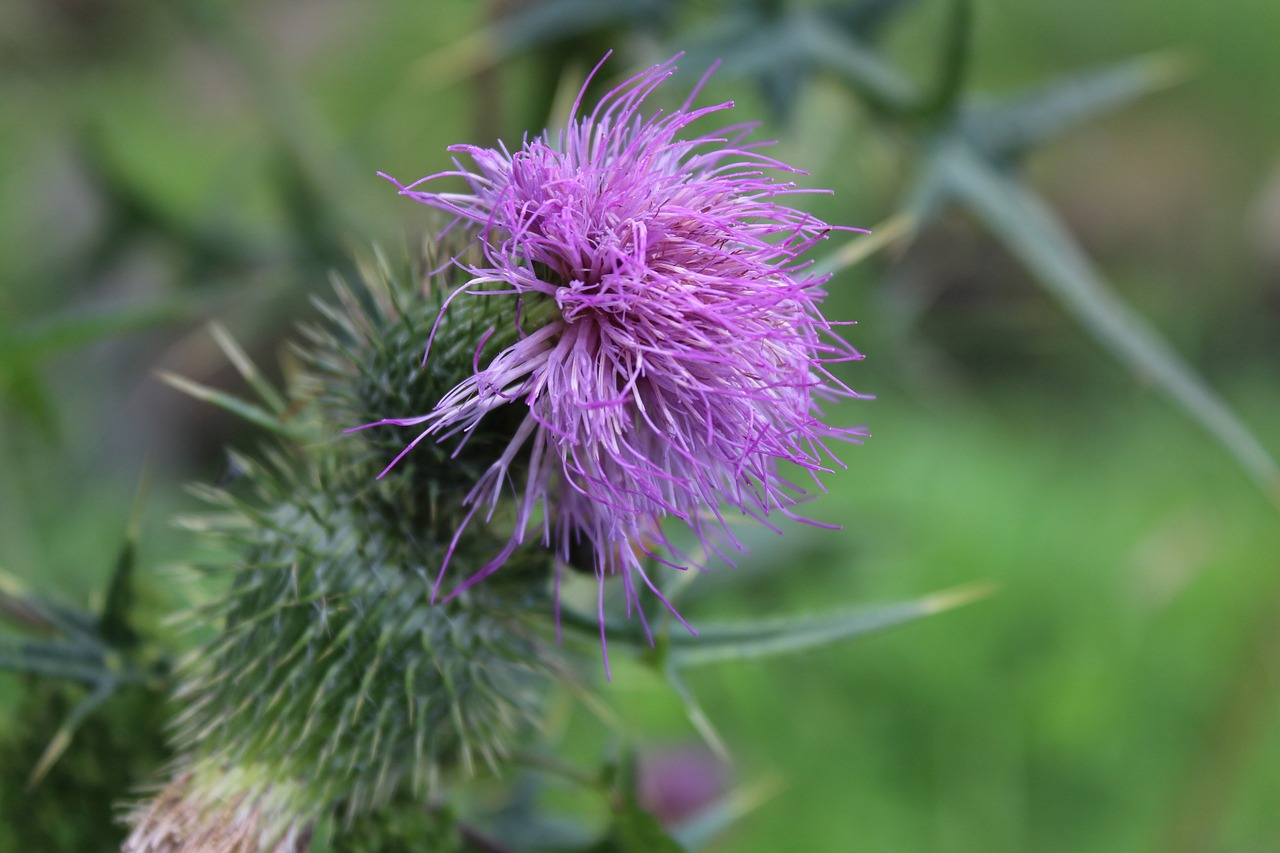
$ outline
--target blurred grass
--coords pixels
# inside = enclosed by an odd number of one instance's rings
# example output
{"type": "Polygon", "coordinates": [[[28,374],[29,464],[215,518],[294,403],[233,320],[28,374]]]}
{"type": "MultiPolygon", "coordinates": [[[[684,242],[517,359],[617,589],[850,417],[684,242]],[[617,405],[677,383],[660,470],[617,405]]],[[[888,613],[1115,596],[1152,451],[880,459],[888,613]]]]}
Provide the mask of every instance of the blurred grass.
{"type": "MultiPolygon", "coordinates": [[[[1271,627],[1280,610],[1280,524],[1222,452],[1112,364],[973,229],[954,223],[883,276],[860,269],[833,282],[830,314],[862,321],[851,337],[873,358],[849,375],[852,386],[881,396],[846,413],[876,436],[843,455],[850,464],[812,514],[847,528],[763,542],[738,579],[722,571],[690,616],[754,616],[908,598],[979,580],[1000,584],[996,598],[862,643],[809,654],[801,660],[700,669],[692,685],[737,756],[743,780],[778,774],[787,786],[721,846],[722,850],[993,851],[1269,850],[1280,840],[1280,731],[1271,627]],[[921,297],[920,320],[896,327],[895,304],[921,297]]],[[[342,159],[346,177],[292,173],[289,135],[231,54],[159,5],[17,2],[0,12],[0,113],[20,119],[0,122],[0,333],[28,334],[54,316],[237,289],[244,295],[215,311],[262,365],[274,365],[281,333],[306,309],[300,294],[324,289],[323,222],[306,218],[314,190],[340,194],[349,241],[415,239],[426,217],[372,175],[377,168],[409,180],[447,166],[443,147],[492,128],[469,83],[440,88],[412,73],[419,59],[475,30],[480,4],[391,0],[365,6],[280,0],[236,6],[234,22],[272,49],[267,61],[324,135],[301,142],[342,159]],[[155,215],[121,230],[88,143],[155,215]],[[193,266],[175,234],[245,250],[193,266]]],[[[1218,6],[1129,0],[1091,9],[1053,0],[978,5],[975,76],[979,87],[1003,92],[1050,74],[1169,46],[1188,48],[1200,65],[1191,83],[1034,156],[1033,174],[1124,293],[1222,390],[1275,452],[1280,274],[1251,241],[1257,202],[1280,150],[1280,83],[1274,71],[1280,5],[1263,0],[1218,6]]],[[[225,476],[221,444],[253,445],[255,438],[162,388],[151,373],[159,367],[234,390],[239,387],[194,317],[188,324],[25,362],[54,420],[46,425],[14,395],[0,400],[0,566],[73,601],[99,594],[144,457],[157,455],[162,474],[148,516],[142,552],[160,586],[171,582],[157,566],[184,556],[191,543],[164,522],[183,502],[182,479],[225,476]]],[[[865,226],[883,217],[905,178],[904,158],[822,79],[803,97],[778,155],[812,168],[811,185],[838,189],[814,205],[828,220],[865,226]]],[[[609,688],[620,711],[660,739],[693,737],[677,705],[639,671],[624,671],[609,688]]],[[[915,24],[897,30],[889,48],[910,67],[927,71],[940,4],[924,3],[915,24]]],[[[507,140],[526,128],[536,63],[519,59],[506,74],[507,140]]],[[[719,78],[708,94],[738,99],[743,119],[765,113],[745,83],[719,78]]],[[[572,746],[586,762],[598,758],[601,739],[575,718],[572,746]]],[[[0,675],[0,735],[23,683],[0,675]]]]}

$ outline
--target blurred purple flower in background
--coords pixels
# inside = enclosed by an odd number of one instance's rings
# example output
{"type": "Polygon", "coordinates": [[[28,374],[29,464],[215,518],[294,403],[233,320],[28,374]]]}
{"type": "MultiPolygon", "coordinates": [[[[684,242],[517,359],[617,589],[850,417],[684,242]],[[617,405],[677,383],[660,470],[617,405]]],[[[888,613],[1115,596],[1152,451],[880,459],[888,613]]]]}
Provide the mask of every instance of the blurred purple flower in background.
{"type": "Polygon", "coordinates": [[[637,799],[644,809],[655,816],[665,827],[674,828],[697,817],[727,794],[731,780],[728,766],[710,750],[698,743],[646,750],[640,754],[637,766],[637,799]]]}
{"type": "Polygon", "coordinates": [[[695,121],[733,106],[730,102],[694,109],[689,101],[669,113],[640,114],[643,101],[674,72],[673,59],[632,77],[607,94],[589,115],[580,114],[580,93],[565,131],[528,140],[517,151],[454,145],[474,163],[400,187],[403,195],[452,214],[478,231],[484,261],[464,267],[473,278],[449,297],[441,318],[458,295],[519,294],[518,339],[481,368],[457,385],[427,414],[378,422],[423,428],[396,461],[426,437],[466,439],[488,413],[506,405],[527,405],[528,413],[504,452],[467,498],[472,510],[496,505],[508,481],[517,495],[516,531],[506,549],[458,588],[465,588],[496,570],[533,528],[563,561],[585,545],[602,586],[600,605],[603,637],[603,580],[621,574],[630,611],[644,586],[666,602],[642,564],[644,557],[681,568],[700,563],[724,543],[741,548],[725,521],[728,507],[768,525],[772,513],[794,519],[793,506],[807,494],[796,474],[822,489],[817,477],[838,462],[825,443],[830,439],[859,441],[866,433],[823,424],[816,400],[859,396],[830,374],[830,363],[861,358],[818,312],[826,277],[808,274],[802,256],[833,227],[776,199],[808,191],[774,179],[769,173],[804,173],[756,152],[766,143],[745,141],[755,124],[739,124],[685,140],[678,136],[695,121]],[[676,518],[692,531],[698,547],[682,554],[660,527],[665,518],[676,518]],[[428,192],[417,187],[450,176],[466,180],[467,192],[428,192]],[[515,460],[528,460],[524,482],[512,482],[515,460]]]}

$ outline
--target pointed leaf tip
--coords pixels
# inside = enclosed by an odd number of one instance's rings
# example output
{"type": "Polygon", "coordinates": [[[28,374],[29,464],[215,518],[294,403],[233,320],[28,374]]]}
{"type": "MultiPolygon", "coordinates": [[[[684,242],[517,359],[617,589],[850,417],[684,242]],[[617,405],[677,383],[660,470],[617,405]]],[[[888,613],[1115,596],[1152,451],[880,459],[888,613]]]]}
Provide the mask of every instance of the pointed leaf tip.
{"type": "Polygon", "coordinates": [[[918,217],[914,211],[906,210],[893,215],[868,231],[851,240],[831,255],[814,264],[811,271],[814,276],[829,275],[857,265],[881,250],[898,245],[905,245],[911,241],[919,229],[918,217]]]}
{"type": "Polygon", "coordinates": [[[1196,74],[1201,63],[1197,56],[1186,50],[1176,49],[1162,51],[1138,58],[1139,62],[1145,63],[1152,90],[1174,87],[1187,81],[1196,74]]]}
{"type": "Polygon", "coordinates": [[[108,679],[100,682],[97,687],[74,707],[62,725],[55,734],[29,775],[26,787],[29,792],[37,787],[52,767],[64,753],[69,746],[75,733],[92,712],[102,705],[114,692],[117,685],[113,680],[108,679]]]}
{"type": "Polygon", "coordinates": [[[999,585],[991,582],[973,584],[942,592],[926,597],[922,603],[925,610],[930,614],[936,614],[961,607],[995,595],[999,590],[999,585]]]}
{"type": "Polygon", "coordinates": [[[149,490],[151,477],[151,467],[149,461],[144,467],[126,530],[125,539],[119,550],[110,576],[107,593],[97,625],[98,631],[106,642],[114,647],[128,646],[137,641],[137,635],[132,626],[132,611],[134,603],[133,577],[137,562],[137,556],[145,504],[149,490]]]}
{"type": "Polygon", "coordinates": [[[226,393],[173,373],[166,371],[157,371],[155,375],[162,381],[174,388],[198,400],[215,406],[265,429],[288,438],[298,438],[293,430],[276,415],[258,406],[226,393]]]}
{"type": "Polygon", "coordinates": [[[678,667],[778,656],[878,632],[960,606],[990,594],[991,585],[977,585],[896,603],[854,607],[818,615],[798,616],[706,627],[700,638],[674,640],[668,659],[672,667],[678,667]]]}
{"type": "Polygon", "coordinates": [[[252,360],[224,326],[216,321],[211,321],[208,326],[209,331],[215,342],[238,372],[258,394],[262,401],[277,415],[285,411],[287,403],[283,397],[262,374],[252,360]]]}
{"type": "Polygon", "coordinates": [[[679,825],[673,833],[676,840],[690,850],[696,850],[713,841],[750,813],[774,798],[786,788],[786,782],[781,776],[771,775],[733,791],[690,820],[679,825]]]}

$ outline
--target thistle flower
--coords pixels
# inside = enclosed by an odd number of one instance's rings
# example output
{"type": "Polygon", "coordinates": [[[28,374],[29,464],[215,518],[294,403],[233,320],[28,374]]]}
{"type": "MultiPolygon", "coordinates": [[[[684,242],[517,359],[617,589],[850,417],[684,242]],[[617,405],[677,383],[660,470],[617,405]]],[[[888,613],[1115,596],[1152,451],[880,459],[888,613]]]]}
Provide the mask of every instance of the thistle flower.
{"type": "Polygon", "coordinates": [[[806,490],[779,471],[779,462],[805,473],[820,490],[819,475],[838,462],[825,443],[832,438],[857,441],[865,433],[822,423],[818,399],[858,396],[828,372],[830,362],[862,358],[818,311],[825,277],[807,272],[801,257],[833,227],[778,200],[805,191],[771,173],[804,174],[757,151],[764,143],[746,141],[754,124],[737,124],[709,134],[682,138],[689,125],[732,106],[731,102],[695,109],[689,100],[672,112],[641,113],[645,99],[674,72],[673,59],[632,77],[606,95],[590,114],[582,114],[580,93],[563,132],[535,137],[515,151],[459,145],[450,148],[474,163],[398,186],[407,197],[453,214],[461,225],[477,228],[483,260],[459,263],[471,277],[449,297],[519,297],[518,337],[480,367],[484,337],[477,342],[475,370],[424,414],[373,422],[422,428],[384,473],[424,439],[466,441],[484,419],[515,405],[526,412],[509,443],[465,500],[472,514],[485,505],[491,514],[509,483],[516,496],[516,526],[509,545],[454,590],[466,588],[500,568],[513,548],[536,530],[563,561],[583,547],[602,586],[599,603],[603,643],[603,580],[621,574],[629,613],[644,586],[667,603],[644,566],[644,558],[685,569],[726,543],[741,547],[727,525],[726,510],[736,510],[771,527],[770,515],[789,517],[806,490]],[[663,520],[675,519],[692,531],[698,547],[682,554],[663,531],[663,520]],[[429,191],[418,187],[450,176],[464,179],[466,192],[429,191]]]}

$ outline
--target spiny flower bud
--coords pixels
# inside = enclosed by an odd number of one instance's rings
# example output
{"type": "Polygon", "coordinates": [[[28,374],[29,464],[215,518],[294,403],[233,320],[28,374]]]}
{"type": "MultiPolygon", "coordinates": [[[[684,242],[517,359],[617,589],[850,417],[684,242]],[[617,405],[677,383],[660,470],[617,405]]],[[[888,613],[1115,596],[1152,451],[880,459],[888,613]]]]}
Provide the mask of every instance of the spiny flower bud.
{"type": "MultiPolygon", "coordinates": [[[[421,259],[398,270],[380,253],[363,261],[360,285],[354,290],[342,281],[336,282],[337,304],[317,303],[327,322],[303,327],[308,343],[301,351],[326,424],[326,441],[353,422],[367,421],[394,407],[431,407],[463,377],[472,374],[485,348],[504,348],[514,342],[517,334],[512,322],[523,306],[515,296],[478,301],[440,321],[443,301],[465,281],[463,272],[452,261],[477,257],[472,230],[457,229],[444,240],[426,240],[421,259]],[[432,359],[425,364],[421,357],[422,342],[434,333],[436,340],[432,359]]],[[[513,407],[510,412],[498,413],[459,448],[430,445],[405,460],[391,481],[396,491],[396,513],[424,525],[447,524],[466,512],[461,500],[506,447],[520,425],[520,413],[513,407]]],[[[360,478],[349,486],[363,494],[369,491],[366,468],[384,468],[387,455],[400,451],[404,445],[393,436],[371,431],[347,438],[342,452],[354,462],[347,469],[360,478]]]]}
{"type": "MultiPolygon", "coordinates": [[[[512,744],[536,717],[547,678],[564,674],[555,646],[548,642],[550,555],[541,549],[519,549],[508,559],[513,570],[503,580],[432,607],[438,570],[448,553],[457,563],[478,569],[509,536],[476,524],[459,531],[457,490],[486,468],[426,458],[374,487],[366,442],[347,440],[278,448],[261,461],[239,460],[240,480],[234,491],[206,488],[205,497],[223,510],[212,525],[239,554],[230,591],[197,617],[221,628],[185,665],[176,740],[181,757],[174,780],[154,801],[135,812],[128,850],[290,851],[303,848],[316,823],[334,813],[350,819],[377,808],[405,790],[422,797],[453,769],[500,768],[512,744]]],[[[387,268],[361,286],[341,290],[349,312],[326,311],[338,323],[310,333],[309,375],[295,384],[296,434],[337,435],[330,419],[375,404],[394,387],[413,396],[414,383],[395,387],[406,349],[396,341],[425,335],[439,314],[441,290],[428,278],[395,275],[387,268]]],[[[453,376],[419,378],[426,385],[455,382],[471,368],[471,353],[455,349],[458,363],[442,360],[453,376]]],[[[456,322],[469,334],[489,319],[458,312],[441,328],[441,340],[452,341],[456,322]]],[[[489,443],[505,447],[511,433],[489,443]]]]}

